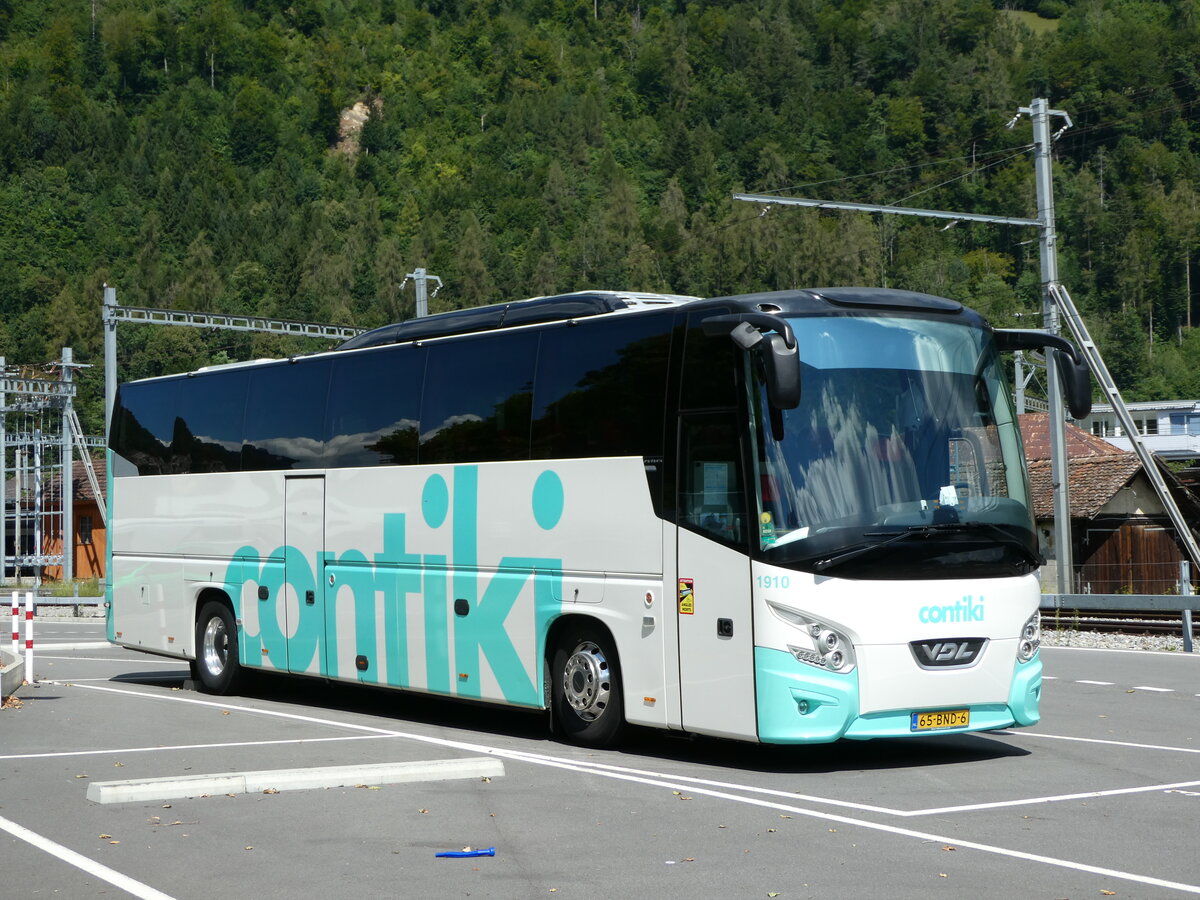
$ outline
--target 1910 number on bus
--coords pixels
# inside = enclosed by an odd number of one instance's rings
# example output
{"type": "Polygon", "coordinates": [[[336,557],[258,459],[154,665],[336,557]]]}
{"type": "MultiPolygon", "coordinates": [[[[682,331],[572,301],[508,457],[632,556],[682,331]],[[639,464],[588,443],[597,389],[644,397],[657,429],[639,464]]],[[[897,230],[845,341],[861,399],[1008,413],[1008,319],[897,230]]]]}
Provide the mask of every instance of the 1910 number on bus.
{"type": "Polygon", "coordinates": [[[787,589],[790,585],[790,578],[785,575],[759,575],[757,578],[757,584],[760,589],[787,589]]]}

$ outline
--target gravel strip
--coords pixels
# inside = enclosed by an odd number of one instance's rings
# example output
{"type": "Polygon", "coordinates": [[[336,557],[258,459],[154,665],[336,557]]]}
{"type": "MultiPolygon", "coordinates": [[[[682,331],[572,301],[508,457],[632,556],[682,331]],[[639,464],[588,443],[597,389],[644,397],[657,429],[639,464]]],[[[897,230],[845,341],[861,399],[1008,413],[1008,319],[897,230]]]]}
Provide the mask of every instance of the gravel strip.
{"type": "Polygon", "coordinates": [[[1047,625],[1047,617],[1043,614],[1042,642],[1044,646],[1107,649],[1150,650],[1154,651],[1183,652],[1183,644],[1182,635],[1157,634],[1153,635],[1131,635],[1111,633],[1103,633],[1065,629],[1054,629],[1047,625]]]}

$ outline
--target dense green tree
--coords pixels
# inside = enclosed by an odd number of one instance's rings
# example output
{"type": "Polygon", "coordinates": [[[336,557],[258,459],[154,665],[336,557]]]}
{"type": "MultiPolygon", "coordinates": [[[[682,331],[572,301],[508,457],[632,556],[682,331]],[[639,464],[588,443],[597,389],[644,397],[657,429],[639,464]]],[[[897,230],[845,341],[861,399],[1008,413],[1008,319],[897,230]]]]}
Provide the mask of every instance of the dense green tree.
{"type": "MultiPolygon", "coordinates": [[[[346,320],[365,326],[412,314],[411,289],[399,290],[404,274],[420,266],[446,280],[434,309],[589,287],[625,287],[706,294],[839,283],[885,284],[948,294],[976,306],[998,321],[1040,309],[1038,251],[1026,230],[778,208],[767,213],[729,198],[740,189],[1030,216],[1036,213],[1028,121],[1003,129],[1017,108],[1042,95],[1075,120],[1054,148],[1061,273],[1130,394],[1197,394],[1200,230],[1200,127],[1195,120],[1195,72],[1200,69],[1200,18],[1190,0],[1062,0],[1034,33],[1003,5],[979,0],[735,0],[731,3],[519,0],[501,5],[417,0],[285,0],[105,2],[21,4],[0,0],[0,338],[7,356],[34,362],[68,338],[85,354],[99,352],[99,272],[128,304],[259,312],[289,318],[346,320]],[[341,130],[342,113],[359,101],[371,111],[354,145],[341,130]]],[[[132,337],[122,345],[124,377],[243,354],[297,350],[279,338],[197,334],[184,338],[132,337]]]]}

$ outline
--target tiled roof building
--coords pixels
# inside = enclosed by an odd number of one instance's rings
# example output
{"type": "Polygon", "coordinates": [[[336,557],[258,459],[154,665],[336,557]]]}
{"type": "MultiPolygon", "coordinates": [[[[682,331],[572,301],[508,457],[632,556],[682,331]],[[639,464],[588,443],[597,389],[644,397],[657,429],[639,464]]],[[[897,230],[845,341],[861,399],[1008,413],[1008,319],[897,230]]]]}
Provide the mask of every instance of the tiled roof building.
{"type": "MultiPolygon", "coordinates": [[[[1179,575],[1178,562],[1186,557],[1176,542],[1164,510],[1136,454],[1119,448],[1068,423],[1065,428],[1068,463],[1068,481],[1076,591],[1102,593],[1126,592],[1160,593],[1175,589],[1179,575]]],[[[1053,490],[1049,415],[1028,413],[1020,418],[1030,476],[1031,500],[1043,553],[1052,562],[1056,556],[1053,545],[1053,490]]],[[[1161,462],[1158,467],[1187,521],[1200,524],[1200,505],[1161,462]]],[[[1043,571],[1043,585],[1052,584],[1053,563],[1043,571]]]]}

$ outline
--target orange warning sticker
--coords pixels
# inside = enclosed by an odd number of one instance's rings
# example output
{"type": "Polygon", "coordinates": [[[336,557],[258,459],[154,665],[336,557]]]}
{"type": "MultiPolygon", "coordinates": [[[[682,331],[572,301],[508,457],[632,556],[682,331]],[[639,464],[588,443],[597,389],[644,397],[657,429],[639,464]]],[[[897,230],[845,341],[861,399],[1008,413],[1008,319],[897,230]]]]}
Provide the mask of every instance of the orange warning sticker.
{"type": "Polygon", "coordinates": [[[678,610],[680,615],[694,615],[694,583],[692,578],[680,578],[678,581],[678,610]]]}

